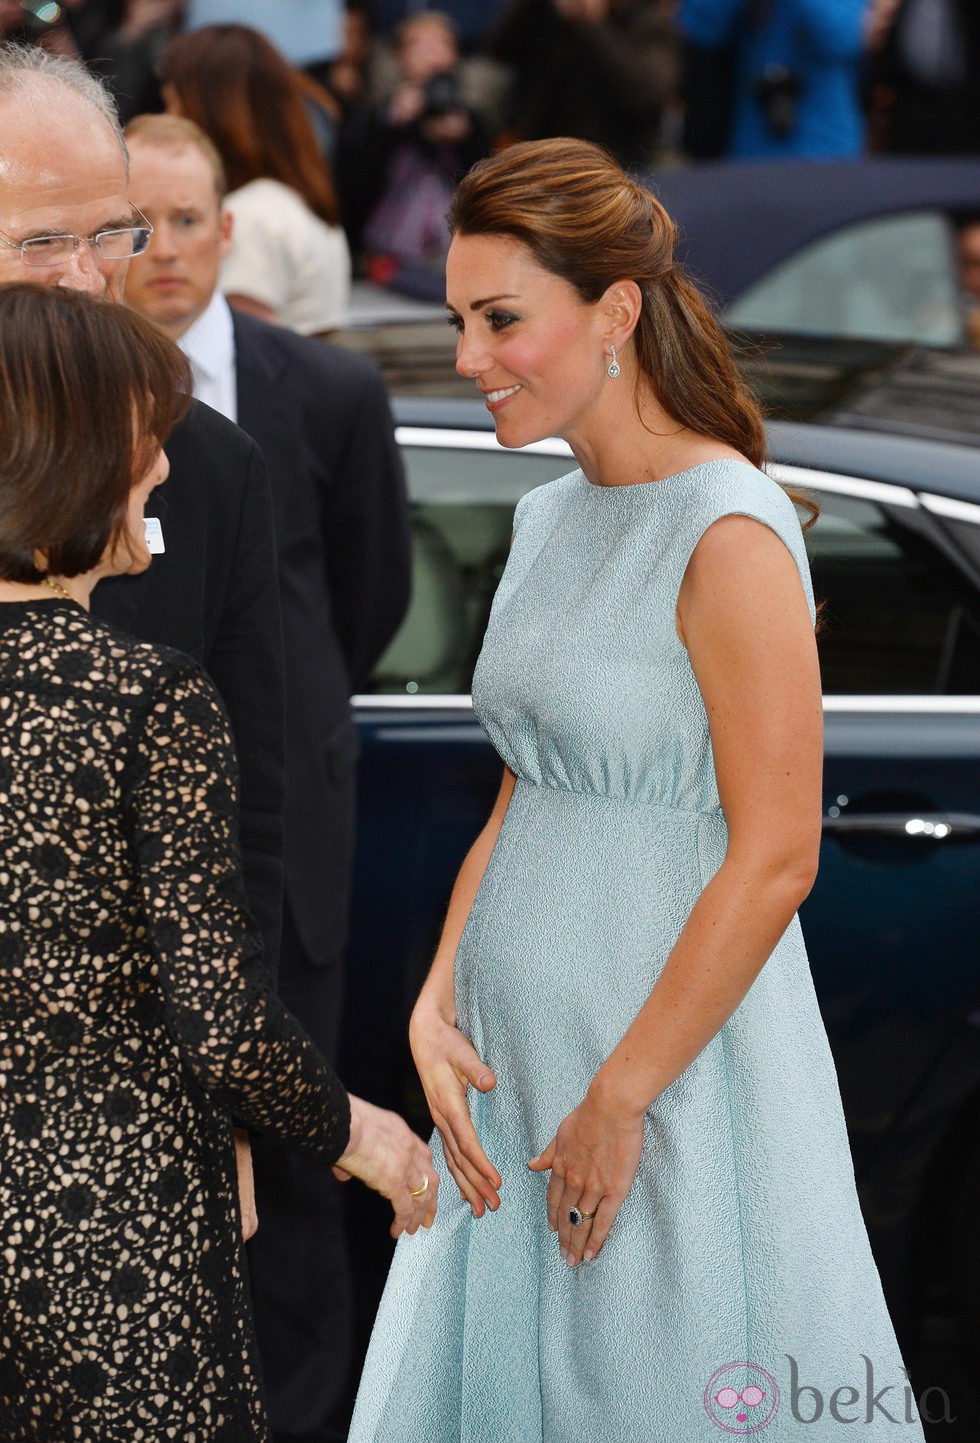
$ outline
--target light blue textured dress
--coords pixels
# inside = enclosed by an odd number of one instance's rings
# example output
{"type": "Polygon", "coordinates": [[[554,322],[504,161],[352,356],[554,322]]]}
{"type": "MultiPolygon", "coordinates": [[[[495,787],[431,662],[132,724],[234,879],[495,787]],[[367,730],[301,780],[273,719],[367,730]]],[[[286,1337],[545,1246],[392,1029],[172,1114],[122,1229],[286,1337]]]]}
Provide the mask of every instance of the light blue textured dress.
{"type": "Polygon", "coordinates": [[[576,473],[529,493],[517,507],[512,553],[498,590],[473,686],[476,712],[518,782],[458,950],[455,975],[459,1025],[498,1076],[493,1092],[469,1097],[477,1133],[503,1178],[500,1210],[475,1221],[446,1171],[437,1137],[433,1144],[444,1185],[434,1228],[400,1240],[372,1339],[350,1437],[353,1443],[680,1443],[755,1432],[780,1443],[838,1443],[851,1416],[861,1437],[923,1438],[909,1411],[905,1378],[858,1205],[835,1073],[795,918],[732,1019],[649,1110],[640,1169],[599,1258],[572,1271],[563,1262],[545,1216],[546,1174],[530,1174],[526,1162],[546,1145],[644,1003],[699,894],[723,859],[726,841],[703,702],[674,622],[677,594],[692,550],[709,525],[726,513],[753,516],[781,537],[796,561],[811,610],[812,594],[799,521],[783,490],[746,462],[715,461],[658,482],[604,488],[576,473]]]}

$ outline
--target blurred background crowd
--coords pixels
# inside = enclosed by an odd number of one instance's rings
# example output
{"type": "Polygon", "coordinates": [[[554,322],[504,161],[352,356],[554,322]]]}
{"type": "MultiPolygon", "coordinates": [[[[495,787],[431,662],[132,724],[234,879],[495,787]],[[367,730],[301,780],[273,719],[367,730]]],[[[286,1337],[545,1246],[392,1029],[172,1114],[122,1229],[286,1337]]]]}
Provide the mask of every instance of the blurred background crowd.
{"type": "MultiPolygon", "coordinates": [[[[438,11],[402,0],[111,0],[0,0],[0,37],[27,39],[58,53],[81,57],[113,89],[124,122],[141,113],[165,110],[194,120],[214,142],[224,167],[235,238],[222,273],[222,288],[240,306],[309,334],[328,334],[344,323],[351,275],[438,300],[446,238],[443,216],[454,184],[476,159],[515,140],[566,134],[602,143],[629,168],[659,168],[722,158],[844,158],[865,155],[980,155],[980,7],[972,0],[448,0],[438,11]]],[[[964,244],[980,235],[971,215],[964,244]]]]}

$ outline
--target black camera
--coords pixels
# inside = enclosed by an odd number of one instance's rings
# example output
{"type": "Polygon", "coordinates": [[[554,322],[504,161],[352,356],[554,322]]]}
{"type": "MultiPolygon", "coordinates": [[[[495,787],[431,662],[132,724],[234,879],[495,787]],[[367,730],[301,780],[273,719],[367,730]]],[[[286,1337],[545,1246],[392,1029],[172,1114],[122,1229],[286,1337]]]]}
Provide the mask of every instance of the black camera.
{"type": "Polygon", "coordinates": [[[766,126],[775,137],[783,139],[792,134],[797,124],[797,102],[803,87],[799,73],[784,65],[774,64],[766,67],[754,83],[754,94],[761,107],[766,126]]]}
{"type": "Polygon", "coordinates": [[[425,106],[422,117],[441,116],[462,106],[462,98],[458,75],[452,71],[445,71],[432,76],[425,88],[425,106]]]}

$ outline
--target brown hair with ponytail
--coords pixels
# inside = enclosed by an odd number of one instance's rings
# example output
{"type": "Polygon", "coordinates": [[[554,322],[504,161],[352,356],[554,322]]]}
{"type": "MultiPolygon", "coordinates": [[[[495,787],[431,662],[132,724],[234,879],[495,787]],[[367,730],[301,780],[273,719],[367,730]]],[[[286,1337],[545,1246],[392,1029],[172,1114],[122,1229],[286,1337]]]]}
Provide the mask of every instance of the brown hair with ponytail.
{"type": "MultiPolygon", "coordinates": [[[[446,218],[452,234],[508,236],[523,244],[541,267],[570,283],[582,300],[594,304],[614,282],[630,278],[640,286],[644,305],[633,337],[640,376],[646,378],[664,411],[690,431],[725,442],[761,468],[765,460],[766,438],[760,406],[737,370],[730,344],[702,294],[673,259],[677,228],[655,196],[630,176],[601,147],[573,138],[518,143],[473,167],[459,185],[446,218]]],[[[815,514],[816,508],[803,496],[793,498],[815,514]]]]}

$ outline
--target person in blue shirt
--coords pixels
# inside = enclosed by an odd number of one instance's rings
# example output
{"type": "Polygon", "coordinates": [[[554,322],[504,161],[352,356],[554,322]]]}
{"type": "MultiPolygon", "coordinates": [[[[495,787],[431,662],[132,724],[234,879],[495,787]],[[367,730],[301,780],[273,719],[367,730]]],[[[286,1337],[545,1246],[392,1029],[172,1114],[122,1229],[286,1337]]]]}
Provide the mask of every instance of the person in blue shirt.
{"type": "Polygon", "coordinates": [[[698,48],[734,47],[734,79],[731,126],[727,154],[738,157],[845,157],[861,155],[864,148],[864,127],[859,94],[860,69],[865,47],[868,0],[681,0],[679,24],[694,48],[695,64],[698,48]]]}

